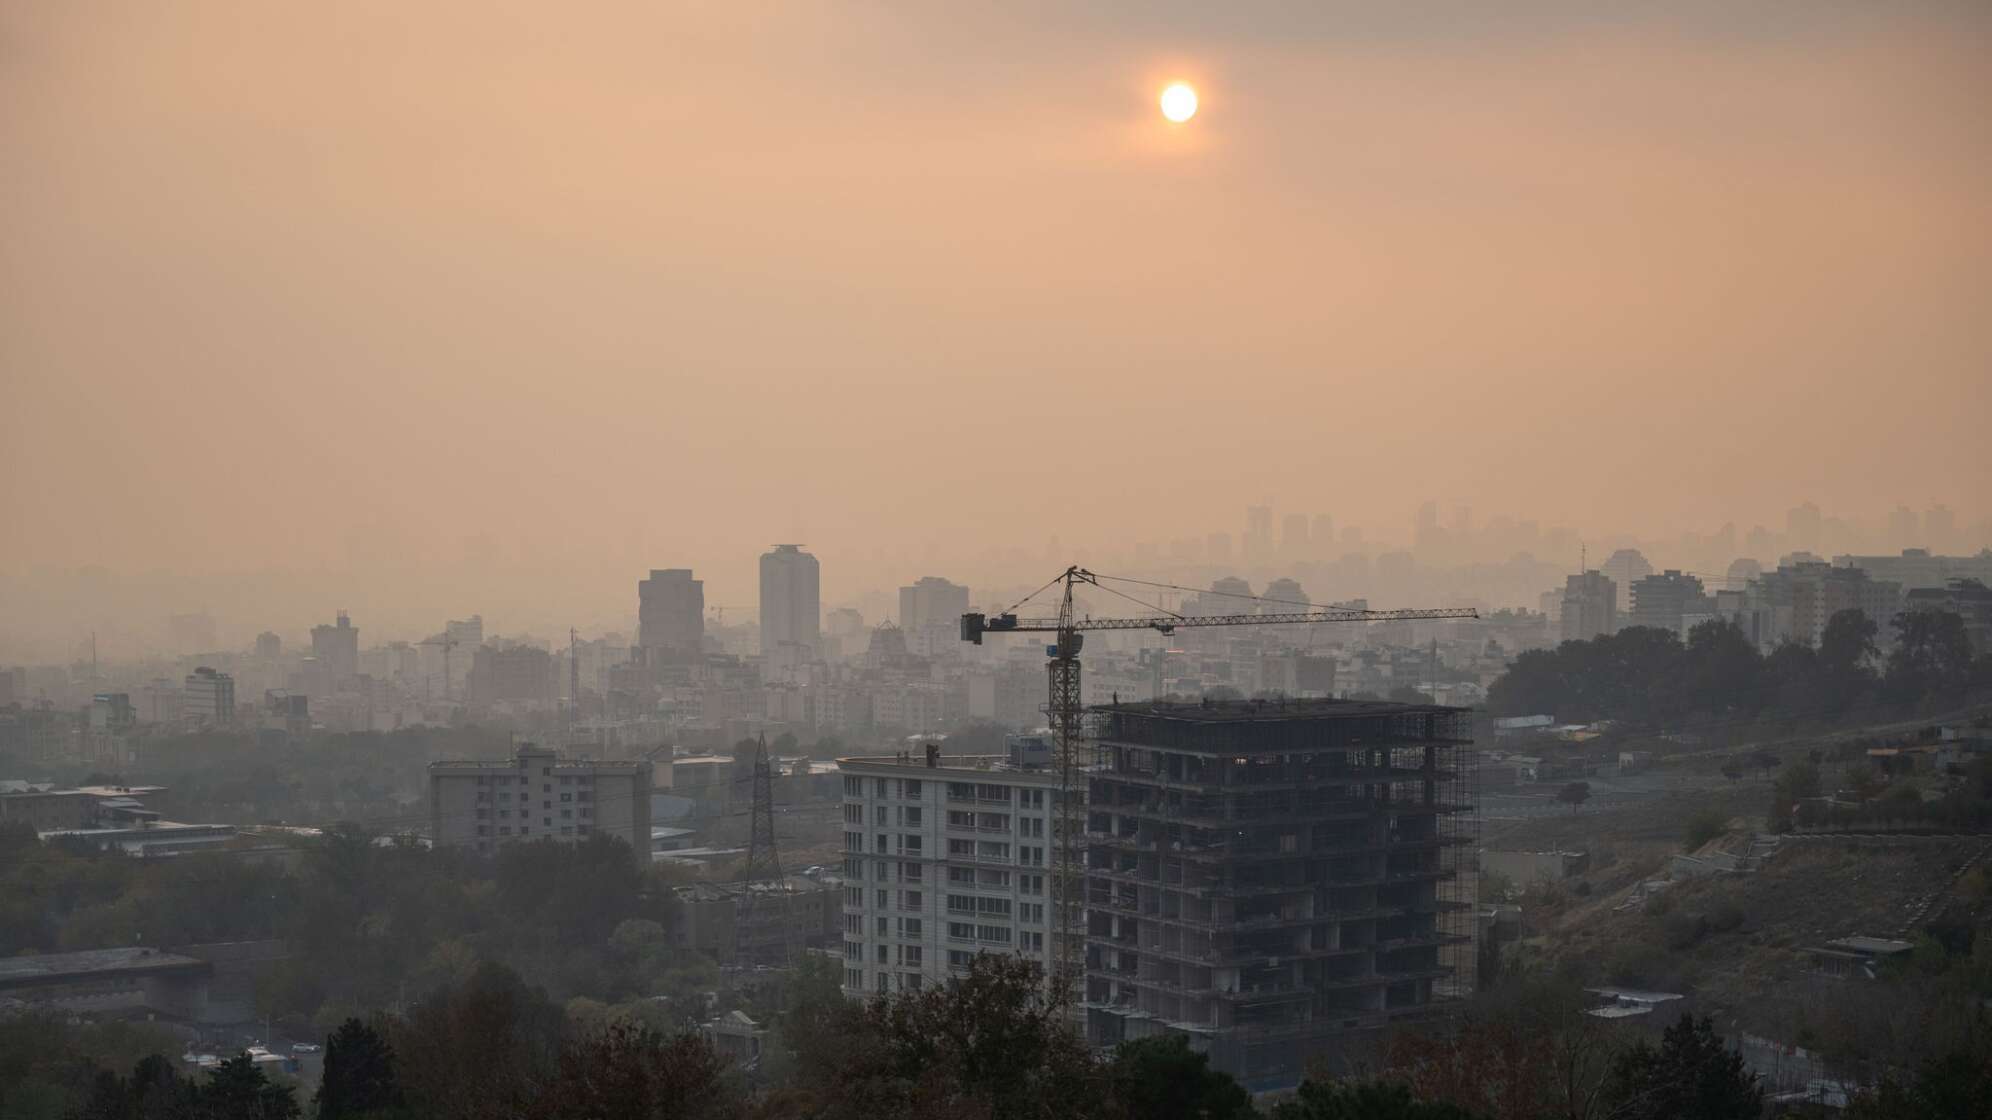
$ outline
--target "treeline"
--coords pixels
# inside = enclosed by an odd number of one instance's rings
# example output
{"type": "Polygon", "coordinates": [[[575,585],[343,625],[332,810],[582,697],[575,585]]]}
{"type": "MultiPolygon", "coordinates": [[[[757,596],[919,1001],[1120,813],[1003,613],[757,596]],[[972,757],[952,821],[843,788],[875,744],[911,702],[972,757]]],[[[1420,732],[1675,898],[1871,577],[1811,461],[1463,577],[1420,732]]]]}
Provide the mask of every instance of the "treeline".
{"type": "MultiPolygon", "coordinates": [[[[322,1081],[311,1106],[319,1120],[480,1120],[500,1116],[548,1120],[927,1120],[1257,1120],[1493,1120],[1514,1117],[1633,1120],[1757,1120],[1764,1091],[1705,1019],[1682,1018],[1656,1045],[1623,1042],[1562,997],[1466,1024],[1452,1035],[1401,1037],[1385,1049],[1379,1074],[1358,1080],[1312,1079],[1262,1113],[1242,1087],[1175,1035],[1130,1041],[1101,1056],[1070,1030],[1070,1005],[1045,990],[1037,966],[1017,958],[983,956],[966,975],[941,987],[850,1003],[837,990],[838,962],[818,958],[802,966],[758,1064],[735,1066],[695,1033],[661,1031],[629,1019],[580,1024],[511,972],[490,964],[427,995],[406,1013],[348,1020],[328,1038],[322,1081]]],[[[82,1062],[67,1066],[68,1115],[83,1120],[289,1120],[304,1106],[241,1059],[200,1077],[185,1077],[157,1058],[145,1058],[128,1075],[82,1062]]]]}
{"type": "Polygon", "coordinates": [[[1908,611],[1893,619],[1894,643],[1884,658],[1877,645],[1878,626],[1861,611],[1847,610],[1832,615],[1817,646],[1789,642],[1764,655],[1733,622],[1711,621],[1695,626],[1685,643],[1670,631],[1635,626],[1599,638],[1521,653],[1489,690],[1487,709],[1499,716],[1551,714],[1564,721],[1618,720],[1637,727],[1670,729],[1769,718],[1785,721],[1827,721],[1853,714],[1908,714],[1992,695],[1992,655],[1974,655],[1962,618],[1952,612],[1908,611]]]}
{"type": "Polygon", "coordinates": [[[341,825],[305,845],[295,869],[225,850],[163,861],[135,860],[74,845],[42,845],[30,828],[0,826],[0,956],[139,944],[161,947],[279,937],[289,943],[290,955],[258,980],[259,1011],[307,1034],[369,1009],[395,1006],[426,990],[461,980],[486,960],[503,963],[562,1000],[583,997],[608,1005],[656,995],[681,1022],[695,1011],[694,993],[714,987],[718,971],[706,957],[671,945],[679,914],[672,872],[642,864],[619,838],[597,835],[575,845],[547,841],[506,845],[493,857],[402,842],[384,843],[356,826],[341,825]]]}

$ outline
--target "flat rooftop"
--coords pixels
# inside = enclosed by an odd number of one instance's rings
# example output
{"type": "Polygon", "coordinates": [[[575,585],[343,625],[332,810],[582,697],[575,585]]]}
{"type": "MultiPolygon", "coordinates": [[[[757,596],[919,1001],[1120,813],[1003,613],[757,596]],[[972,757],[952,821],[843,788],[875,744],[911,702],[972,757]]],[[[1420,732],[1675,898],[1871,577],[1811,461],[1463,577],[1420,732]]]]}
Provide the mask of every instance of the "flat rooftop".
{"type": "Polygon", "coordinates": [[[172,971],[191,971],[209,968],[208,961],[141,947],[130,947],[0,958],[0,989],[28,987],[172,971]]]}
{"type": "Polygon", "coordinates": [[[1111,715],[1126,715],[1198,723],[1270,722],[1306,720],[1329,720],[1401,715],[1449,715],[1468,712],[1468,708],[1429,704],[1407,704],[1384,701],[1287,698],[1283,699],[1199,701],[1150,701],[1090,706],[1089,711],[1111,715]]]}

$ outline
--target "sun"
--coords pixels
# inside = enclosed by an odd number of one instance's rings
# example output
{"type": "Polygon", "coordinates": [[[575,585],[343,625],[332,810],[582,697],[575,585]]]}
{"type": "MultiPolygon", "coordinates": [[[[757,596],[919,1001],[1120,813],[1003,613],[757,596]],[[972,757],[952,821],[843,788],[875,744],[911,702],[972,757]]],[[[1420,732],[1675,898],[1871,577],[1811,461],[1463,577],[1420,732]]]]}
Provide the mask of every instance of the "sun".
{"type": "Polygon", "coordinates": [[[1179,123],[1186,122],[1195,115],[1198,109],[1198,96],[1195,90],[1186,83],[1178,82],[1169,85],[1160,93],[1160,107],[1164,116],[1172,122],[1179,123]]]}

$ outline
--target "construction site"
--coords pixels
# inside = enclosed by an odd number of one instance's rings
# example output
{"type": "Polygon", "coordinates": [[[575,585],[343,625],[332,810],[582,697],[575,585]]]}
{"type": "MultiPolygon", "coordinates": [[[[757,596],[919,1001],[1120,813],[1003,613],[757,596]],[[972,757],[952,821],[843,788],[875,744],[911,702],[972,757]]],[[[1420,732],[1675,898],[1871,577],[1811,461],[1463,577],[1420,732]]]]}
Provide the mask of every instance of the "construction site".
{"type": "Polygon", "coordinates": [[[1090,1039],[1102,1045],[1165,1033],[1179,1034],[1250,1088],[1292,1083],[1310,1061],[1336,1062],[1351,1041],[1389,1025],[1439,1014],[1468,985],[1473,956],[1471,861],[1475,838],[1470,712],[1447,707],[1333,699],[1121,704],[1093,710],[1097,765],[1088,769],[1083,871],[1086,915],[1084,1005],[1090,1039]]]}

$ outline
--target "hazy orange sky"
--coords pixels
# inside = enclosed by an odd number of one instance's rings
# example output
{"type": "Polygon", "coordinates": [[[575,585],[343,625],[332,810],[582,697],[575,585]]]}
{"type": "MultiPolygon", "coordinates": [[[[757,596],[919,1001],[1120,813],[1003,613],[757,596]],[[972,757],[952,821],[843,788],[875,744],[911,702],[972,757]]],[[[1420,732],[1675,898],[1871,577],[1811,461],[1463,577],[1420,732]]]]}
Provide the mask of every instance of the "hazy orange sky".
{"type": "Polygon", "coordinates": [[[0,3],[0,564],[19,596],[45,566],[164,572],[330,568],[350,574],[352,602],[419,571],[430,584],[490,553],[587,574],[553,593],[623,603],[644,566],[699,568],[715,602],[751,602],[752,557],[774,540],[803,540],[825,560],[825,601],[1001,546],[1159,539],[1237,525],[1242,505],[1265,499],[1399,536],[1426,497],[1608,533],[1772,523],[1803,497],[1851,514],[1944,501],[1968,521],[1987,515],[1992,405],[1992,4],[1826,3],[1210,5],[846,4],[140,3],[0,3]],[[1175,77],[1198,85],[1204,109],[1187,127],[1165,125],[1153,97],[1175,77]]]}

